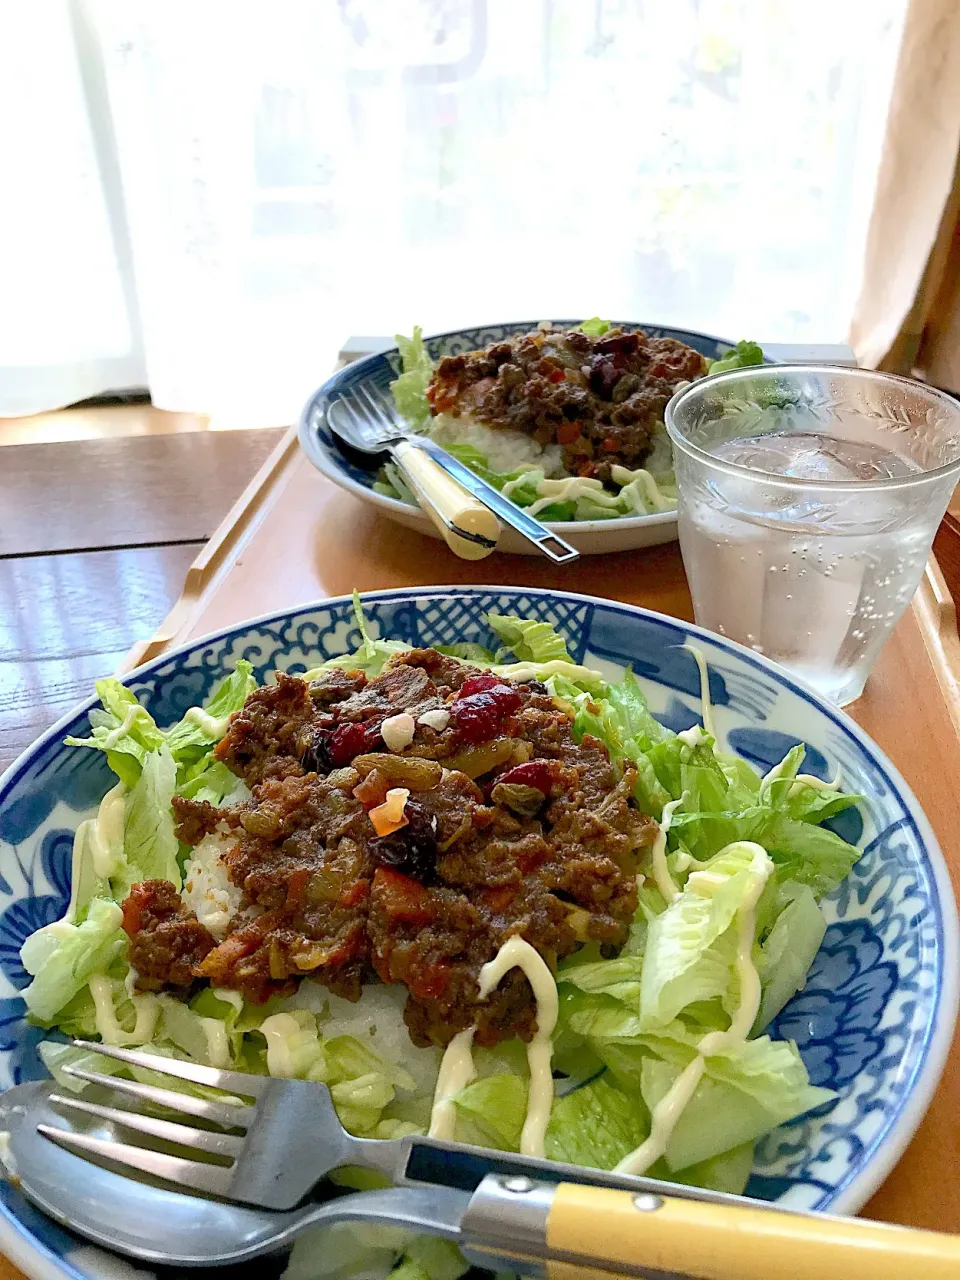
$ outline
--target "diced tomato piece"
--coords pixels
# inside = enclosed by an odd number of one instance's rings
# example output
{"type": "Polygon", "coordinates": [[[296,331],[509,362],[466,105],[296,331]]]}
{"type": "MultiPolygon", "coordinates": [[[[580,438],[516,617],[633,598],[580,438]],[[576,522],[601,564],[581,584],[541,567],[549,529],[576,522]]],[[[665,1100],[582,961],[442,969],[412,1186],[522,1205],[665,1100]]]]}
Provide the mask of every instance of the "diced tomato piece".
{"type": "Polygon", "coordinates": [[[307,886],[312,874],[311,868],[305,867],[298,869],[291,874],[287,882],[286,909],[291,910],[296,910],[302,906],[305,899],[307,886]]]}
{"type": "Polygon", "coordinates": [[[415,880],[388,867],[379,867],[375,873],[373,883],[373,892],[379,905],[392,920],[421,925],[429,923],[433,917],[432,905],[428,891],[415,880]]]}
{"type": "Polygon", "coordinates": [[[601,443],[601,449],[608,452],[616,452],[619,447],[617,440],[611,436],[606,436],[601,443]]]}
{"type": "Polygon", "coordinates": [[[556,436],[557,442],[561,445],[569,445],[578,439],[581,433],[580,423],[574,422],[565,422],[558,427],[556,436]]]}
{"type": "Polygon", "coordinates": [[[408,975],[407,984],[413,995],[419,999],[436,999],[442,996],[446,990],[449,983],[449,970],[447,966],[440,964],[436,964],[418,969],[408,975]]]}
{"type": "Polygon", "coordinates": [[[142,915],[152,896],[151,891],[143,884],[136,884],[131,887],[130,892],[122,905],[122,928],[131,939],[140,929],[142,915]]]}
{"type": "Polygon", "coordinates": [[[506,910],[515,897],[515,891],[511,886],[487,887],[482,892],[483,901],[491,910],[498,913],[506,910]]]}
{"type": "Polygon", "coordinates": [[[368,882],[363,880],[359,880],[348,887],[340,897],[339,902],[341,906],[348,908],[357,906],[367,898],[370,892],[370,886],[368,882]]]}
{"type": "Polygon", "coordinates": [[[566,375],[565,370],[561,368],[557,368],[552,371],[549,376],[550,382],[555,383],[565,380],[566,375]]]}
{"type": "Polygon", "coordinates": [[[221,943],[210,951],[194,970],[196,976],[209,978],[215,983],[223,982],[228,978],[233,967],[242,959],[256,950],[261,945],[266,930],[259,926],[259,920],[229,936],[221,943]]]}

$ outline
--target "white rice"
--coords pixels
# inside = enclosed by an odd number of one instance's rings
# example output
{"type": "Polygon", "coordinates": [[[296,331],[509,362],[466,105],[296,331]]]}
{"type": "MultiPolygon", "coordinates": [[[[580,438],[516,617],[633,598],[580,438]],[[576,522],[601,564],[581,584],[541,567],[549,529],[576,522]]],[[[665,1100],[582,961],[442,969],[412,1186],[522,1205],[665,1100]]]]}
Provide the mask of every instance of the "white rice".
{"type": "Polygon", "coordinates": [[[565,475],[562,460],[562,447],[554,444],[543,447],[524,432],[491,428],[464,416],[457,418],[443,414],[432,421],[429,434],[440,444],[453,443],[471,445],[486,457],[491,470],[502,473],[522,469],[540,469],[549,477],[565,475]]]}
{"type": "Polygon", "coordinates": [[[193,849],[191,858],[185,865],[182,899],[194,911],[200,923],[204,925],[216,939],[221,941],[240,905],[241,890],[230,882],[223,855],[237,840],[222,823],[218,830],[208,835],[193,849]]]}

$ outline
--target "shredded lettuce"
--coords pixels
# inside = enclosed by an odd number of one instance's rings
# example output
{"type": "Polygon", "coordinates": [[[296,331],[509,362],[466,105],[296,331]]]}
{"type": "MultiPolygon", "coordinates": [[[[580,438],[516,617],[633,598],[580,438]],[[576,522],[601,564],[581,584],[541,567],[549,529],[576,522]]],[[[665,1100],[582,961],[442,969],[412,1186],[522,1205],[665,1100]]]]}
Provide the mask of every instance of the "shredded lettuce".
{"type": "Polygon", "coordinates": [[[461,1091],[453,1100],[457,1110],[457,1139],[473,1144],[511,1151],[519,1151],[521,1132],[526,1114],[528,1087],[527,1080],[515,1074],[497,1074],[478,1079],[461,1091]]]}
{"type": "Polygon", "coordinates": [[[754,1026],[754,1033],[762,1032],[798,990],[802,989],[808,973],[826,932],[827,922],[809,885],[790,882],[781,889],[781,894],[787,898],[787,905],[779,912],[761,949],[758,966],[763,989],[760,1007],[754,1026]]]}
{"type": "Polygon", "coordinates": [[[390,385],[397,411],[412,425],[422,429],[430,418],[430,410],[425,393],[433,371],[433,364],[424,344],[421,327],[415,326],[411,338],[398,334],[396,339],[402,362],[402,373],[390,385]]]}
{"type": "Polygon", "coordinates": [[[731,350],[721,357],[708,363],[710,374],[717,373],[732,369],[763,364],[764,356],[762,349],[756,342],[741,340],[731,350]]]}
{"type": "MultiPolygon", "coordinates": [[[[665,1160],[672,1171],[708,1160],[750,1141],[835,1097],[832,1091],[811,1086],[804,1066],[793,1044],[763,1037],[707,1060],[707,1070],[690,1103],[685,1107],[668,1143],[665,1160]]],[[[682,1066],[650,1056],[644,1058],[641,1069],[641,1091],[647,1107],[652,1110],[673,1084],[682,1066]]]]}
{"type": "Polygon", "coordinates": [[[111,887],[117,900],[125,898],[134,884],[151,879],[166,879],[180,889],[181,875],[178,860],[179,847],[175,831],[171,804],[176,787],[176,763],[165,745],[158,750],[150,753],[144,759],[141,775],[126,799],[123,845],[124,858],[111,877],[111,887]]]}
{"type": "Polygon", "coordinates": [[[91,733],[90,738],[66,737],[66,745],[87,747],[104,751],[110,767],[128,788],[133,787],[138,779],[146,756],[163,746],[163,735],[146,709],[139,702],[135,695],[118,680],[111,677],[96,681],[96,690],[103,706],[90,712],[91,733]]]}
{"type": "Polygon", "coordinates": [[[122,915],[120,906],[111,900],[100,898],[91,901],[85,919],[78,925],[61,922],[52,930],[39,931],[26,940],[21,950],[21,961],[34,980],[21,992],[29,1012],[37,1021],[51,1024],[58,1014],[87,984],[94,974],[105,973],[113,961],[125,952],[127,939],[121,927],[122,915]]]}
{"type": "Polygon", "coordinates": [[[546,1155],[550,1159],[602,1169],[611,1169],[646,1139],[649,1125],[647,1109],[636,1088],[627,1092],[608,1071],[554,1102],[545,1140],[546,1155]]]}
{"type": "Polygon", "coordinates": [[[543,663],[559,660],[570,663],[572,659],[563,638],[550,623],[542,621],[523,619],[513,615],[500,615],[488,612],[487,621],[506,647],[522,662],[543,663]]]}
{"type": "Polygon", "coordinates": [[[353,608],[355,624],[360,634],[361,642],[358,648],[351,653],[330,658],[319,666],[306,672],[302,678],[309,681],[317,676],[323,669],[336,667],[348,670],[361,670],[371,678],[379,674],[386,663],[394,654],[408,650],[411,646],[401,641],[381,640],[375,639],[370,635],[360,599],[359,593],[355,590],[353,594],[353,608]]]}
{"type": "Polygon", "coordinates": [[[465,642],[456,644],[435,646],[438,652],[457,658],[463,661],[485,666],[492,664],[495,657],[494,652],[484,646],[474,642],[465,642]]]}
{"type": "Polygon", "coordinates": [[[230,716],[241,708],[248,697],[257,687],[250,662],[239,658],[235,669],[220,682],[203,708],[191,708],[182,720],[164,733],[165,745],[180,767],[195,765],[208,755],[211,747],[223,737],[230,716]]]}
{"type": "Polygon", "coordinates": [[[610,322],[595,316],[582,322],[578,327],[580,331],[591,336],[598,337],[603,335],[609,330],[611,326],[610,322]]]}

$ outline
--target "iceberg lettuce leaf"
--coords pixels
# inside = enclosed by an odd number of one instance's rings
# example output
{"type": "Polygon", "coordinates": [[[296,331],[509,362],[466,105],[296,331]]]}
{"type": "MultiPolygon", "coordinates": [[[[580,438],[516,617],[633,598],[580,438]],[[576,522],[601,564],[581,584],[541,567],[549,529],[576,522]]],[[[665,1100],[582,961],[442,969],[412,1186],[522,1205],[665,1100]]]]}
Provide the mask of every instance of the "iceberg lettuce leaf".
{"type": "Polygon", "coordinates": [[[180,889],[181,875],[178,860],[178,844],[171,805],[176,786],[177,765],[165,745],[145,756],[140,777],[126,798],[123,844],[124,860],[111,877],[111,888],[118,900],[125,898],[134,884],[151,879],[166,879],[180,889]]]}
{"type": "Polygon", "coordinates": [[[554,1102],[545,1140],[546,1156],[551,1159],[601,1169],[613,1169],[619,1161],[642,1143],[648,1135],[648,1113],[637,1089],[629,1093],[618,1085],[608,1071],[554,1102]]]}
{"type": "Polygon", "coordinates": [[[43,1023],[52,1023],[58,1014],[85,986],[94,974],[105,973],[113,962],[126,951],[127,938],[122,928],[122,910],[115,902],[97,897],[90,902],[85,920],[76,925],[61,921],[52,930],[34,934],[26,940],[21,949],[21,960],[34,980],[21,993],[31,1016],[43,1023]]]}
{"type": "Polygon", "coordinates": [[[397,411],[410,425],[423,430],[430,418],[430,406],[426,396],[426,390],[435,368],[423,341],[422,328],[415,325],[411,338],[399,334],[395,335],[402,363],[402,372],[390,385],[397,411]]]}

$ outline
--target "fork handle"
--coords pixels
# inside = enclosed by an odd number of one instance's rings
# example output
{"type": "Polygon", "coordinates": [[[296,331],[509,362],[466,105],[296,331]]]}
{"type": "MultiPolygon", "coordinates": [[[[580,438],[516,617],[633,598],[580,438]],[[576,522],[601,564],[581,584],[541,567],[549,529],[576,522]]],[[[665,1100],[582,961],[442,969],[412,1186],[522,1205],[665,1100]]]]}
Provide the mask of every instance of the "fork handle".
{"type": "Polygon", "coordinates": [[[671,1275],[707,1280],[901,1280],[912,1276],[928,1280],[951,1280],[960,1274],[960,1237],[853,1219],[779,1212],[772,1208],[730,1206],[567,1183],[554,1186],[525,1179],[489,1175],[474,1195],[462,1221],[465,1254],[477,1265],[500,1265],[504,1259],[538,1260],[549,1280],[609,1280],[613,1276],[671,1275]]]}
{"type": "Polygon", "coordinates": [[[416,441],[405,439],[393,444],[390,452],[421,507],[430,518],[451,550],[461,558],[468,560],[482,560],[495,549],[501,530],[497,517],[440,466],[416,441]]]}

